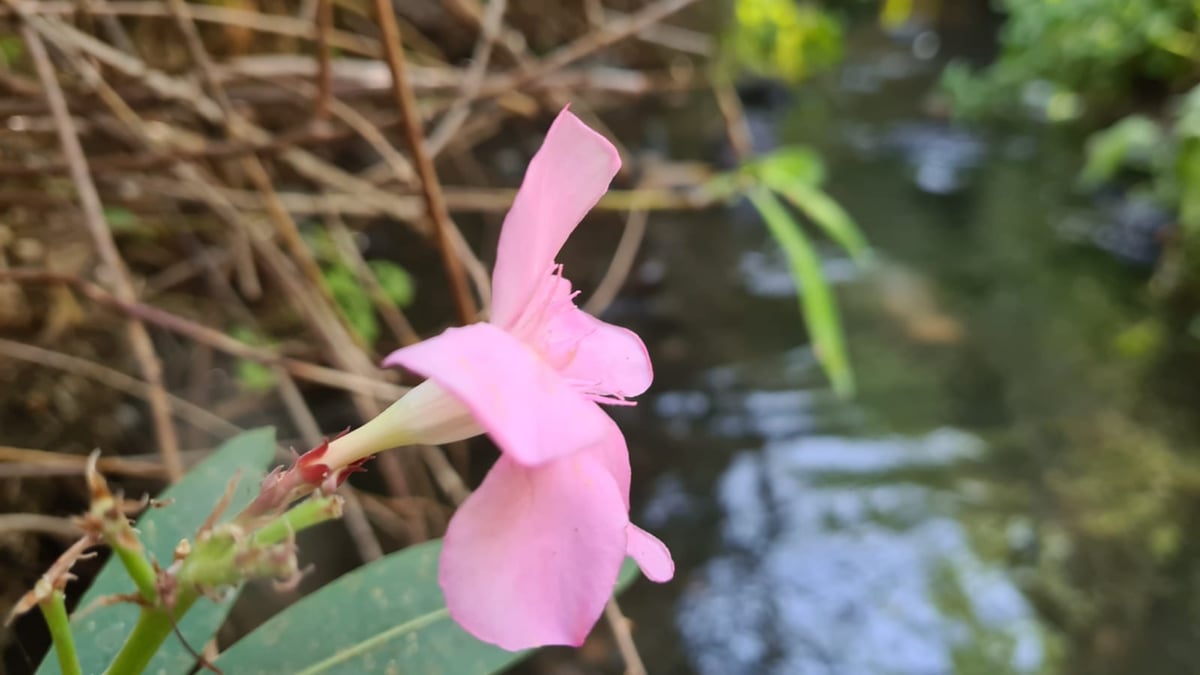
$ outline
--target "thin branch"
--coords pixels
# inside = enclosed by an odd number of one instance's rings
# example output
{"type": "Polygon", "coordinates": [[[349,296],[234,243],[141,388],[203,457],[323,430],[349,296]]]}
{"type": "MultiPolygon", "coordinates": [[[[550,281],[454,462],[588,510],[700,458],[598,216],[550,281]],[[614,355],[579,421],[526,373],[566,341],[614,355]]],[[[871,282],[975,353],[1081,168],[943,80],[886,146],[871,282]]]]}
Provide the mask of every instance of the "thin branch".
{"type": "Polygon", "coordinates": [[[607,309],[620,291],[632,269],[645,234],[648,221],[648,210],[635,208],[629,211],[624,230],[609,264],[608,269],[593,293],[584,305],[584,310],[595,315],[600,315],[607,309]]]}
{"type": "Polygon", "coordinates": [[[551,53],[531,67],[515,74],[505,87],[483,91],[482,95],[495,96],[513,89],[519,90],[527,85],[576,61],[629,37],[637,34],[697,0],[657,0],[628,15],[603,25],[551,53]]]}
{"type": "MultiPolygon", "coordinates": [[[[99,382],[111,388],[139,398],[147,399],[153,389],[146,382],[86,359],[11,340],[0,338],[0,354],[34,364],[80,375],[99,382]]],[[[220,438],[226,438],[241,432],[240,428],[202,408],[176,396],[168,395],[167,399],[175,415],[197,428],[220,438]]]]}
{"type": "Polygon", "coordinates": [[[318,93],[314,107],[314,118],[319,121],[327,120],[329,112],[328,108],[332,93],[332,70],[330,64],[330,52],[329,35],[333,27],[333,0],[317,0],[316,22],[318,67],[317,83],[318,93]]]}
{"type": "Polygon", "coordinates": [[[283,356],[269,349],[244,343],[226,334],[157,307],[138,303],[127,303],[96,285],[78,278],[39,271],[35,272],[20,270],[0,270],[0,279],[9,279],[21,282],[70,285],[93,301],[112,308],[214,348],[230,355],[270,365],[279,364],[295,377],[326,386],[372,397],[380,401],[394,401],[408,391],[408,388],[363,376],[283,356]]]}
{"type": "Polygon", "coordinates": [[[478,95],[486,74],[493,47],[502,27],[502,21],[508,0],[490,0],[481,20],[479,33],[470,64],[463,79],[460,92],[439,123],[431,133],[427,142],[428,150],[431,157],[436,156],[446,145],[469,116],[471,101],[478,95]]]}
{"type": "MultiPolygon", "coordinates": [[[[136,294],[103,213],[103,207],[87,166],[87,161],[75,130],[64,96],[48,54],[37,32],[23,23],[21,32],[44,88],[46,97],[59,132],[60,142],[71,168],[71,173],[84,213],[84,220],[101,259],[109,272],[118,298],[127,302],[135,302],[136,294]]],[[[172,422],[162,379],[162,367],[145,326],[139,320],[131,319],[127,327],[130,344],[145,379],[152,386],[148,400],[154,421],[158,447],[171,480],[176,480],[184,475],[177,434],[172,422]]]]}
{"type": "Polygon", "coordinates": [[[0,514],[0,535],[16,532],[35,532],[42,533],[65,539],[74,540],[81,536],[82,532],[78,525],[68,518],[32,513],[17,513],[15,514],[0,514]]]}
{"type": "Polygon", "coordinates": [[[476,309],[466,282],[466,278],[450,239],[450,218],[432,160],[426,149],[419,110],[408,79],[407,65],[403,51],[403,45],[391,0],[375,0],[375,9],[381,29],[385,54],[393,79],[393,91],[398,109],[404,117],[405,136],[420,178],[429,216],[433,223],[436,243],[440,252],[460,323],[469,324],[476,320],[476,309]]]}
{"type": "Polygon", "coordinates": [[[606,619],[612,631],[620,653],[626,665],[625,675],[646,675],[647,671],[633,639],[629,621],[624,615],[616,599],[612,597],[607,604],[605,610],[606,619]]]}

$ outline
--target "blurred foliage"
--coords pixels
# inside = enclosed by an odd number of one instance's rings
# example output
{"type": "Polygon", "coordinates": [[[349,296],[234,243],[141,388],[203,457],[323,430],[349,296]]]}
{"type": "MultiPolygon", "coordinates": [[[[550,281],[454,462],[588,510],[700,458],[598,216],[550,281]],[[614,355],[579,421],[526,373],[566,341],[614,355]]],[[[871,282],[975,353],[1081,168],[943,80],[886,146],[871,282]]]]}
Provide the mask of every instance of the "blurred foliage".
{"type": "Polygon", "coordinates": [[[1093,135],[1088,141],[1086,162],[1080,176],[1084,187],[1096,188],[1105,184],[1117,182],[1134,190],[1148,192],[1163,206],[1176,212],[1185,234],[1193,242],[1200,231],[1200,85],[1182,97],[1177,105],[1159,122],[1142,115],[1132,115],[1093,135]]]}
{"type": "MultiPolygon", "coordinates": [[[[276,384],[276,378],[270,367],[262,363],[245,359],[241,359],[236,362],[235,377],[240,386],[247,391],[263,393],[272,390],[276,384]]],[[[256,346],[269,346],[268,342],[262,338],[259,333],[246,326],[235,326],[230,332],[231,336],[244,343],[256,346]]]]}
{"type": "Polygon", "coordinates": [[[728,52],[732,57],[737,68],[759,76],[776,78],[789,82],[797,82],[838,63],[842,56],[843,31],[839,23],[817,4],[792,0],[736,0],[734,7],[734,23],[727,36],[728,52]]]}
{"type": "Polygon", "coordinates": [[[1022,106],[1049,120],[1069,119],[1079,114],[1085,104],[1101,107],[1128,102],[1130,95],[1147,83],[1160,83],[1170,89],[1195,76],[1195,59],[1200,56],[1200,22],[1194,0],[1001,0],[998,7],[1008,15],[1000,36],[1002,51],[995,63],[981,73],[971,73],[963,64],[954,64],[945,72],[944,83],[954,101],[956,112],[965,116],[1008,115],[1020,112],[1022,106]]]}
{"type": "Polygon", "coordinates": [[[374,288],[364,283],[359,274],[343,259],[327,232],[323,229],[313,229],[304,236],[319,260],[324,280],[337,305],[355,334],[367,345],[373,345],[380,335],[380,325],[375,309],[376,301],[388,302],[402,308],[410,305],[415,298],[416,290],[415,280],[410,273],[398,264],[384,260],[368,260],[367,265],[379,286],[378,291],[382,297],[373,297],[374,288]]]}

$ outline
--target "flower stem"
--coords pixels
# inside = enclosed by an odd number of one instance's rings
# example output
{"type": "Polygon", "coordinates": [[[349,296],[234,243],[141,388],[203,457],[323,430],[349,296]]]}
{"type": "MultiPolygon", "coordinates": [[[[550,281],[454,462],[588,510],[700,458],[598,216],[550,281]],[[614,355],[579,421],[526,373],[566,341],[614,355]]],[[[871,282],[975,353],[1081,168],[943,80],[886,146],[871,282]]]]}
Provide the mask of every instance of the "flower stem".
{"type": "Polygon", "coordinates": [[[148,603],[154,603],[157,597],[156,582],[157,576],[153,568],[140,545],[133,547],[123,545],[121,537],[106,537],[107,542],[113,549],[125,568],[127,573],[134,583],[142,600],[148,603]]]}
{"type": "Polygon", "coordinates": [[[143,608],[137,623],[124,644],[106,671],[104,675],[141,675],[167,637],[172,633],[177,623],[191,607],[198,597],[195,592],[185,588],[181,588],[173,609],[169,611],[161,607],[143,608]]]}
{"type": "Polygon", "coordinates": [[[283,542],[289,535],[328,520],[341,516],[341,498],[334,495],[324,495],[307,499],[258,529],[253,536],[254,543],[258,545],[270,545],[283,542]]]}
{"type": "Polygon", "coordinates": [[[65,604],[64,595],[61,591],[55,590],[38,604],[49,628],[62,675],[82,675],[81,669],[72,633],[70,629],[68,616],[65,604]]]}

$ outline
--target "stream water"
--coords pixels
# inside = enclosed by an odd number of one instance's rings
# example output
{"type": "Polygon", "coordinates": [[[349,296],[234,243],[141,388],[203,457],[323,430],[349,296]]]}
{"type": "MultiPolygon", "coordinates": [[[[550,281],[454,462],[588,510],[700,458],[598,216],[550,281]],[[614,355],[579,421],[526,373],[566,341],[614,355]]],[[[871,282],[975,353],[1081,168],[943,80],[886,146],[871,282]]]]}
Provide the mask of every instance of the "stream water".
{"type": "MultiPolygon", "coordinates": [[[[1040,127],[984,131],[959,127],[923,112],[942,61],[917,57],[910,41],[890,41],[868,30],[847,50],[852,56],[836,75],[748,113],[763,145],[811,144],[828,162],[830,190],[863,226],[877,254],[874,266],[858,268],[832,247],[824,249],[826,275],[836,286],[859,388],[853,400],[841,401],[829,389],[806,341],[785,259],[750,210],[654,216],[636,278],[642,282],[608,314],[646,334],[658,370],[655,385],[635,409],[618,411],[634,452],[635,518],[670,544],[679,567],[675,582],[660,587],[643,581],[624,600],[650,673],[833,675],[976,673],[1192,673],[1200,669],[1195,612],[1200,555],[1189,536],[1196,513],[1194,385],[1178,374],[1195,365],[1194,339],[1147,303],[1148,259],[1157,253],[1154,232],[1075,188],[1082,137],[1040,127]]],[[[696,154],[685,120],[669,135],[675,157],[696,154]]]]}

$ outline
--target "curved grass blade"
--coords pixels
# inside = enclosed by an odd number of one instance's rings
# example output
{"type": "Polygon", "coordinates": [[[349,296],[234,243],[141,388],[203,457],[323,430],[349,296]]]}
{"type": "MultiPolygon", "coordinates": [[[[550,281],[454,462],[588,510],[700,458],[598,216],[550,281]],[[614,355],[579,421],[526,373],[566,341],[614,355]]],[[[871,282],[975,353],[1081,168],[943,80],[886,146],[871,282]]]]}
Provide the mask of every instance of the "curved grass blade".
{"type": "MultiPolygon", "coordinates": [[[[137,522],[136,527],[149,554],[161,564],[169,564],[175,547],[181,539],[193,537],[225,490],[230,479],[240,471],[241,477],[229,512],[235,512],[247,504],[258,489],[258,483],[275,451],[275,430],[269,427],[243,433],[222,444],[215,453],[190,471],[177,483],[158,495],[158,500],[170,500],[169,506],[148,510],[137,522]]],[[[77,614],[71,621],[83,673],[102,673],[119,650],[138,618],[139,608],[127,603],[98,608],[78,614],[103,598],[132,591],[134,585],[115,558],[107,563],[76,607],[77,614]]],[[[179,631],[193,648],[199,651],[218,630],[237,595],[231,593],[219,603],[201,599],[179,624],[179,631]]],[[[166,640],[146,672],[167,675],[184,675],[194,669],[195,659],[176,638],[166,640]]],[[[58,675],[61,671],[56,658],[46,658],[36,675],[58,675]]]]}
{"type": "Polygon", "coordinates": [[[770,185],[803,213],[832,240],[841,246],[858,264],[866,263],[869,259],[869,247],[865,238],[851,216],[832,198],[820,188],[808,184],[792,182],[784,185],[770,185]]]}
{"type": "Polygon", "coordinates": [[[846,352],[839,313],[830,288],[821,271],[819,257],[799,225],[779,200],[765,187],[760,186],[750,190],[747,195],[762,217],[770,232],[783,249],[789,261],[792,275],[797,287],[801,310],[812,339],[814,350],[837,394],[844,397],[851,395],[854,389],[853,375],[846,352]]]}

